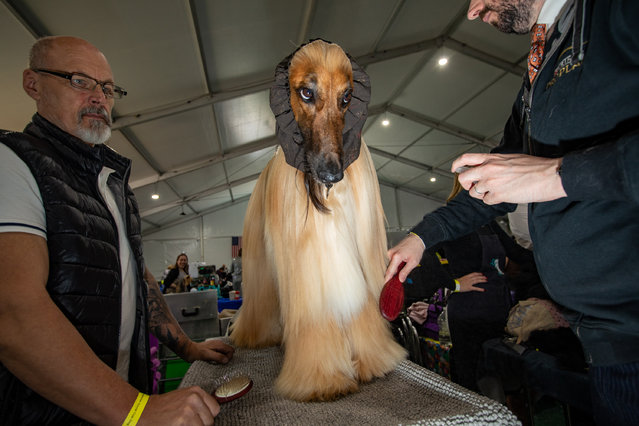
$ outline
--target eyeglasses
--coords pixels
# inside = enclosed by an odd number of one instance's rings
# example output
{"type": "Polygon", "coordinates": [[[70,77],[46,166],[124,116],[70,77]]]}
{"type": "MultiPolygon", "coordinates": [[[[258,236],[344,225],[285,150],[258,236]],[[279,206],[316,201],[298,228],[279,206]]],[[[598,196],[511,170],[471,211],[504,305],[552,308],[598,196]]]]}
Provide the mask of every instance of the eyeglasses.
{"type": "Polygon", "coordinates": [[[33,69],[33,71],[40,73],[47,73],[62,78],[67,79],[72,87],[83,90],[90,91],[94,91],[99,84],[106,98],[114,98],[119,99],[127,95],[127,91],[111,82],[101,82],[84,74],[75,72],[73,73],[68,73],[43,69],[33,69]]]}

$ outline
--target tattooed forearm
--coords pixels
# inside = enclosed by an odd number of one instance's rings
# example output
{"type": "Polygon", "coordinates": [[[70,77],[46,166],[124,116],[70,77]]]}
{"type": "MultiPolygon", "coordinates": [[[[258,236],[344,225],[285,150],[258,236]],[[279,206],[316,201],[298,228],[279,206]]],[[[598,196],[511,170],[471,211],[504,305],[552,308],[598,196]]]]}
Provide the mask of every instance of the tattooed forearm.
{"type": "Polygon", "coordinates": [[[160,341],[179,356],[186,359],[186,350],[190,340],[183,331],[171,313],[169,308],[155,280],[147,278],[148,288],[148,292],[149,328],[152,334],[157,337],[160,341]]]}

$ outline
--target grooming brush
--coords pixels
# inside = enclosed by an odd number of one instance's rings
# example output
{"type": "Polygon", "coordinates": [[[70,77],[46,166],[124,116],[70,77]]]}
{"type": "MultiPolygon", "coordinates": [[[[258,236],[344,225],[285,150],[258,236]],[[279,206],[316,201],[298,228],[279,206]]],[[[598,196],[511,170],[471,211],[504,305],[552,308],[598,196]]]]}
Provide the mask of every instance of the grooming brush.
{"type": "Polygon", "coordinates": [[[217,387],[213,393],[213,395],[220,404],[232,401],[246,394],[253,386],[253,382],[247,375],[241,375],[230,378],[217,387]]]}
{"type": "Polygon", "coordinates": [[[390,280],[385,283],[380,295],[379,305],[382,316],[389,321],[393,321],[397,318],[403,307],[404,301],[404,294],[403,285],[399,278],[399,273],[405,265],[403,261],[399,266],[397,272],[390,280]]]}

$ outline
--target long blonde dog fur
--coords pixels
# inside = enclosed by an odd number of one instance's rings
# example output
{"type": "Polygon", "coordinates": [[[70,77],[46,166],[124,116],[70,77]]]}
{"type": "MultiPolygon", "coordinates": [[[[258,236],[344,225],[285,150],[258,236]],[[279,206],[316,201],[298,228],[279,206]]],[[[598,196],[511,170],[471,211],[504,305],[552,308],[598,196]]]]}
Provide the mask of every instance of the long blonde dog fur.
{"type": "MultiPolygon", "coordinates": [[[[393,369],[405,356],[403,348],[395,342],[387,322],[380,315],[378,305],[387,260],[384,217],[375,168],[366,145],[362,142],[359,156],[343,173],[343,178],[318,193],[328,211],[323,213],[310,203],[303,173],[286,163],[283,151],[279,148],[260,176],[250,200],[245,218],[243,236],[243,304],[232,327],[231,339],[238,346],[256,348],[282,344],[284,351],[284,362],[275,386],[279,393],[294,400],[329,400],[357,390],[358,384],[384,375],[393,369]]],[[[294,90],[310,73],[315,77],[317,104],[321,94],[339,99],[341,92],[331,95],[352,83],[348,59],[338,45],[314,42],[306,47],[310,63],[302,62],[297,68],[294,57],[290,67],[291,105],[303,133],[305,125],[316,126],[321,122],[321,133],[341,125],[333,112],[330,123],[314,116],[326,112],[313,105],[312,117],[304,117],[303,105],[296,104],[294,90]]],[[[336,161],[341,144],[320,135],[314,141],[316,154],[336,161]]],[[[309,134],[318,129],[307,129],[309,134]]]]}

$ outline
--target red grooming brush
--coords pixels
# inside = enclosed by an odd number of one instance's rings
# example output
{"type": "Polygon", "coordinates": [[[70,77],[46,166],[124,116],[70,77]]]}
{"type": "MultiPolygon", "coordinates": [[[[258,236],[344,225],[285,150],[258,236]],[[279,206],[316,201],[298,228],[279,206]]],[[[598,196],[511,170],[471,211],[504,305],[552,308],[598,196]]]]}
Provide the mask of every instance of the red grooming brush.
{"type": "Polygon", "coordinates": [[[379,305],[382,316],[389,321],[393,321],[397,318],[403,307],[404,301],[404,296],[403,285],[399,278],[399,273],[405,265],[403,261],[399,266],[397,272],[390,280],[385,283],[380,295],[379,305]]]}

